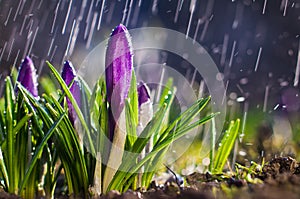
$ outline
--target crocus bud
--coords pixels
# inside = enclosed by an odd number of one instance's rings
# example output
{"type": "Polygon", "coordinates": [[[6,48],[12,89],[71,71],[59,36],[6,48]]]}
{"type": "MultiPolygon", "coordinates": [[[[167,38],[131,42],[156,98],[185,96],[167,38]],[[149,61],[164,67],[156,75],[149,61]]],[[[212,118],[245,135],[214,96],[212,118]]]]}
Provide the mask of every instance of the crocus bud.
{"type": "MultiPolygon", "coordinates": [[[[72,92],[73,97],[77,103],[80,108],[81,100],[81,89],[79,81],[76,78],[76,72],[71,62],[67,61],[65,61],[62,71],[62,77],[66,84],[69,85],[71,84],[73,80],[75,80],[74,81],[70,89],[71,94],[72,92]]],[[[76,112],[72,104],[68,98],[66,99],[69,111],[69,115],[70,121],[72,122],[73,126],[78,117],[76,112]]]]}
{"type": "Polygon", "coordinates": [[[120,24],[113,31],[108,41],[105,64],[106,68],[105,72],[106,78],[107,97],[107,101],[109,104],[109,125],[110,139],[112,140],[114,132],[116,122],[119,118],[125,104],[125,99],[127,98],[132,76],[133,64],[133,55],[131,45],[131,39],[129,33],[124,25],[120,24]]]}
{"type": "Polygon", "coordinates": [[[139,121],[137,131],[138,136],[141,132],[150,121],[152,119],[153,115],[153,109],[152,102],[151,102],[149,89],[146,84],[142,83],[140,83],[137,89],[138,95],[139,113],[139,121]]]}
{"type": "Polygon", "coordinates": [[[32,61],[27,55],[20,65],[18,74],[17,81],[21,83],[21,85],[27,89],[35,98],[38,98],[38,86],[36,70],[32,61]]]}

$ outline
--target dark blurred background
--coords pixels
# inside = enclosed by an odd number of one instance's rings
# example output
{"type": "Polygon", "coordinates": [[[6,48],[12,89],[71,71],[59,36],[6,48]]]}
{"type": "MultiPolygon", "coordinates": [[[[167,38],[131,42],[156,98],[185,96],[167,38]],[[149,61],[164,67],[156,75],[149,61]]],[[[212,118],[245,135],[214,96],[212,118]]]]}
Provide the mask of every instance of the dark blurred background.
{"type": "MultiPolygon", "coordinates": [[[[1,82],[13,66],[18,67],[24,55],[30,55],[34,62],[40,75],[47,72],[45,59],[60,67],[65,59],[71,59],[75,67],[80,65],[85,56],[98,44],[109,36],[111,29],[120,23],[124,23],[129,29],[154,26],[167,28],[181,32],[196,40],[207,50],[214,60],[223,76],[227,91],[229,119],[237,117],[245,117],[245,112],[252,110],[253,122],[249,124],[250,128],[253,123],[268,120],[268,116],[273,114],[282,115],[290,121],[294,134],[300,130],[298,124],[300,103],[299,96],[300,34],[300,0],[186,0],[43,0],[22,0],[18,1],[8,0],[1,0],[0,5],[0,62],[1,82]]],[[[176,69],[192,79],[192,73],[187,74],[191,66],[182,59],[176,69]]],[[[171,66],[178,62],[177,58],[162,56],[164,62],[171,66]]]]}

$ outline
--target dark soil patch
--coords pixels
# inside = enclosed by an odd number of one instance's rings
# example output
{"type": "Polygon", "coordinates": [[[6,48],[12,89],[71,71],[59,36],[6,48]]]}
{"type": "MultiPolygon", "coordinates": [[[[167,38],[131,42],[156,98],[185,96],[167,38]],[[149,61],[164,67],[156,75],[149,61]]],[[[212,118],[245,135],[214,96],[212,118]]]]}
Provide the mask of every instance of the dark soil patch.
{"type": "Polygon", "coordinates": [[[244,179],[239,179],[236,176],[226,177],[219,175],[215,175],[195,173],[185,177],[189,185],[183,188],[179,188],[177,184],[173,183],[169,183],[165,186],[153,187],[149,190],[144,192],[134,192],[130,190],[123,194],[119,194],[117,191],[112,191],[107,194],[100,197],[102,199],[180,199],[178,198],[187,199],[194,199],[198,198],[207,199],[212,199],[216,198],[225,199],[229,198],[236,199],[255,199],[259,198],[274,199],[283,199],[281,198],[298,199],[300,196],[300,165],[297,161],[290,157],[281,157],[271,160],[268,164],[264,165],[261,173],[252,176],[252,178],[259,179],[261,183],[252,183],[248,182],[244,179]]]}
{"type": "MultiPolygon", "coordinates": [[[[184,187],[180,187],[174,182],[169,182],[162,185],[158,186],[153,183],[150,189],[146,191],[133,191],[129,190],[122,194],[116,191],[112,191],[97,198],[104,199],[182,199],[216,199],[214,198],[223,199],[255,199],[259,198],[272,199],[280,199],[284,198],[289,199],[296,199],[300,198],[300,163],[290,157],[280,157],[272,160],[264,166],[259,174],[254,174],[250,177],[253,179],[258,179],[258,181],[248,182],[244,179],[238,179],[241,177],[235,176],[211,175],[209,173],[203,174],[197,172],[185,177],[188,185],[184,187]]],[[[20,197],[11,195],[0,189],[0,199],[5,198],[16,199],[20,197]]],[[[54,198],[70,198],[62,195],[54,198]]]]}

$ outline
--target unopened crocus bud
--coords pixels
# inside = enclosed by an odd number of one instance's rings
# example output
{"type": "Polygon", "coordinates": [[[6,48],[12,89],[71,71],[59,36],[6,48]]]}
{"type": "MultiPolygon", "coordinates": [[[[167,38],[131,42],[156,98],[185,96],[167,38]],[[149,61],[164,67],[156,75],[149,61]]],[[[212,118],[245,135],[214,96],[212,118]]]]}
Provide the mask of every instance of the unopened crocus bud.
{"type": "Polygon", "coordinates": [[[130,36],[125,26],[120,23],[113,31],[109,39],[106,51],[106,55],[105,64],[106,68],[105,72],[106,78],[107,100],[109,104],[108,113],[108,118],[109,138],[113,143],[110,151],[107,165],[113,165],[114,169],[108,166],[105,171],[103,179],[103,190],[106,191],[117,170],[114,168],[118,168],[122,162],[123,153],[119,150],[125,147],[126,136],[126,132],[123,131],[126,129],[125,120],[125,110],[124,112],[125,101],[128,96],[130,86],[132,77],[133,65],[133,56],[131,47],[130,36]]]}
{"type": "MultiPolygon", "coordinates": [[[[79,81],[76,78],[76,72],[71,62],[67,61],[65,61],[62,71],[62,77],[65,82],[68,86],[73,82],[72,86],[69,89],[78,105],[80,108],[81,102],[81,89],[79,81]],[[73,81],[74,79],[74,83],[73,81]]],[[[76,112],[70,100],[68,98],[66,99],[67,103],[69,112],[69,116],[70,120],[72,122],[73,126],[78,117],[76,112]]]]}
{"type": "Polygon", "coordinates": [[[109,125],[110,139],[112,140],[114,132],[116,122],[119,118],[125,104],[125,99],[127,98],[132,76],[133,64],[133,56],[131,44],[131,39],[129,33],[124,25],[120,24],[113,31],[108,41],[105,64],[106,68],[105,72],[106,78],[107,97],[107,101],[109,104],[109,125]]]}
{"type": "Polygon", "coordinates": [[[150,96],[150,92],[148,87],[146,84],[142,83],[140,83],[137,89],[138,95],[139,112],[138,116],[139,118],[139,122],[137,130],[137,132],[138,136],[145,127],[151,120],[153,116],[153,108],[150,96]]]}
{"type": "Polygon", "coordinates": [[[20,66],[18,74],[17,81],[21,83],[21,85],[27,89],[35,98],[38,98],[38,86],[36,70],[32,61],[27,55],[24,60],[22,62],[20,66]]]}

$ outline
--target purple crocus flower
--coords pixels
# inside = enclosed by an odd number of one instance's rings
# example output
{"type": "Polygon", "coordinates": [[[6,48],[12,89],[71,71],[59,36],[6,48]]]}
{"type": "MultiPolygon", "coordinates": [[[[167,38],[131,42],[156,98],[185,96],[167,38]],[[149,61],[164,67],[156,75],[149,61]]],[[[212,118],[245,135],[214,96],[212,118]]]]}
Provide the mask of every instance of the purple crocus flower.
{"type": "MultiPolygon", "coordinates": [[[[70,89],[70,91],[78,105],[79,107],[81,103],[81,89],[79,81],[76,78],[76,72],[71,62],[67,61],[65,61],[62,71],[62,77],[66,84],[69,85],[71,84],[73,80],[75,80],[74,81],[70,89]]],[[[78,117],[76,112],[72,104],[68,98],[66,98],[69,111],[69,117],[74,127],[75,121],[76,121],[78,117]]]]}
{"type": "Polygon", "coordinates": [[[120,24],[113,31],[108,41],[105,63],[106,68],[105,72],[106,78],[107,98],[107,102],[109,103],[109,136],[111,140],[113,139],[114,131],[116,123],[117,122],[124,107],[126,97],[127,98],[131,80],[132,76],[133,64],[133,56],[131,44],[131,39],[129,33],[124,25],[120,24]]]}
{"type": "Polygon", "coordinates": [[[139,116],[139,121],[137,129],[137,134],[140,135],[140,134],[147,124],[149,123],[153,116],[153,108],[150,96],[150,94],[148,86],[144,83],[141,82],[138,87],[137,89],[138,95],[138,99],[139,111],[138,118],[139,116]]]}
{"type": "Polygon", "coordinates": [[[20,65],[18,74],[17,81],[21,83],[21,85],[27,89],[35,98],[38,98],[38,86],[36,70],[32,61],[29,57],[27,55],[20,65]]]}
{"type": "Polygon", "coordinates": [[[138,87],[137,89],[138,95],[138,99],[139,109],[143,103],[144,104],[148,102],[150,102],[150,94],[148,86],[145,83],[141,82],[138,87]]]}

